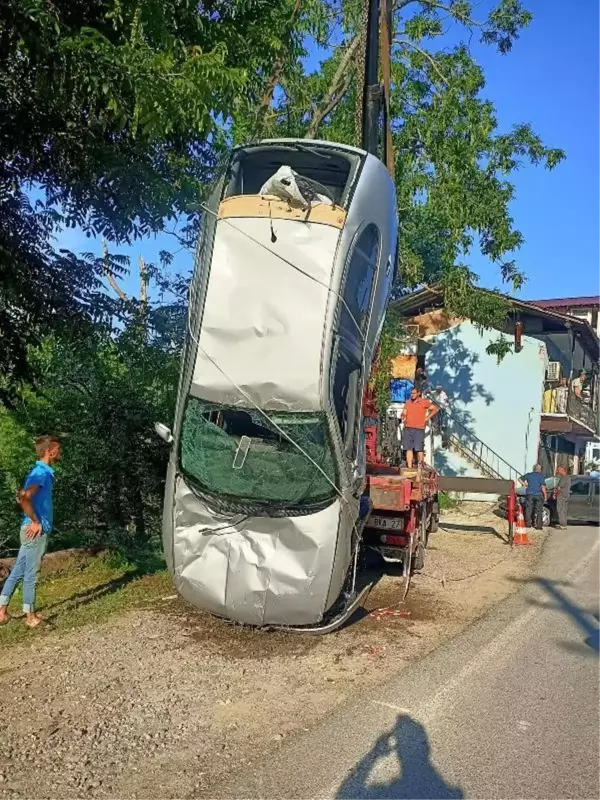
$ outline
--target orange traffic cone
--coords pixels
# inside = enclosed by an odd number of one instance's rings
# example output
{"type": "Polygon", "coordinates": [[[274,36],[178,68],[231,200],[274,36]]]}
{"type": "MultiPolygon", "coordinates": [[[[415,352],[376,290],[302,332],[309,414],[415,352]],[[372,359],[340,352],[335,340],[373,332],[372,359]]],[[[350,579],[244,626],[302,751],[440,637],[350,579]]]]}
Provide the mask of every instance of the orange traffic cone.
{"type": "Polygon", "coordinates": [[[516,546],[525,546],[527,545],[534,546],[534,542],[529,539],[526,526],[522,508],[519,502],[517,505],[518,509],[517,518],[514,530],[513,544],[516,546]]]}

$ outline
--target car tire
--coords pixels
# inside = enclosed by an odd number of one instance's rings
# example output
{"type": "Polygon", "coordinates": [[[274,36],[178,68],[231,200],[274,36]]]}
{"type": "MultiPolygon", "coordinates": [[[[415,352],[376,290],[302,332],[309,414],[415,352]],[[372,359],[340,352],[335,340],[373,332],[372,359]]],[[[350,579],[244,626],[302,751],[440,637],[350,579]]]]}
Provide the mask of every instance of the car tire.
{"type": "Polygon", "coordinates": [[[542,522],[543,528],[550,527],[551,523],[551,514],[550,509],[546,506],[544,506],[542,516],[542,522]]]}

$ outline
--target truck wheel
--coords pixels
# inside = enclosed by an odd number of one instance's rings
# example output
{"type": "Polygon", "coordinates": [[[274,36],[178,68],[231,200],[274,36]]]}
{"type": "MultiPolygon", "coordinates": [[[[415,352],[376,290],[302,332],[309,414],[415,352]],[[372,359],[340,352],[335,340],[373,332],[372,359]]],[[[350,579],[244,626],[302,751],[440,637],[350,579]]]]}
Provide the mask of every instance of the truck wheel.
{"type": "Polygon", "coordinates": [[[417,572],[422,570],[425,565],[425,548],[421,542],[419,541],[416,546],[416,549],[412,561],[412,568],[413,572],[417,572]]]}
{"type": "Polygon", "coordinates": [[[418,536],[415,544],[415,548],[412,560],[412,568],[413,572],[419,571],[423,569],[425,564],[425,549],[427,545],[428,531],[428,517],[426,507],[422,507],[422,515],[419,523],[418,536]]]}
{"type": "Polygon", "coordinates": [[[432,507],[428,533],[434,533],[438,531],[439,527],[439,505],[437,501],[434,501],[432,507]]]}

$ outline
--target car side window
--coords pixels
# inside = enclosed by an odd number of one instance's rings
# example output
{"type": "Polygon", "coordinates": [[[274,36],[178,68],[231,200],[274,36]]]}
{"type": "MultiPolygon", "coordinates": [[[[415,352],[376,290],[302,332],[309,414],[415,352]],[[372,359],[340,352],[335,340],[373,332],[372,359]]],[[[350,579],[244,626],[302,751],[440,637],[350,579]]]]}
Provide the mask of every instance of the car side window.
{"type": "Polygon", "coordinates": [[[376,225],[369,223],[357,236],[352,246],[346,265],[342,293],[343,301],[340,305],[336,345],[333,354],[332,399],[347,455],[353,457],[356,447],[362,401],[362,369],[363,339],[367,331],[375,279],[380,253],[380,233],[376,225]]]}
{"type": "Polygon", "coordinates": [[[570,492],[572,496],[588,496],[588,488],[589,484],[585,481],[577,481],[572,483],[570,492]]]}
{"type": "Polygon", "coordinates": [[[342,337],[361,342],[367,326],[375,276],[380,254],[380,237],[378,227],[371,223],[365,227],[354,242],[346,269],[342,295],[344,302],[341,309],[339,329],[342,337]]]}
{"type": "Polygon", "coordinates": [[[597,482],[593,484],[593,494],[596,499],[599,495],[600,497],[600,483],[598,482],[597,482]]]}

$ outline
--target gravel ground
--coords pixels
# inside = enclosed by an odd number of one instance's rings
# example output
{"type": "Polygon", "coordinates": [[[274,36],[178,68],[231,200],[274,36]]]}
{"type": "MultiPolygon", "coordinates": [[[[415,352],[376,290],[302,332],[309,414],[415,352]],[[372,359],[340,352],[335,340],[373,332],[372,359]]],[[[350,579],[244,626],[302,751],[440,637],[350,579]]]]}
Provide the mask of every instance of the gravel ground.
{"type": "MultiPolygon", "coordinates": [[[[311,727],[354,694],[439,645],[518,587],[517,579],[527,574],[539,555],[541,547],[509,550],[503,540],[505,525],[483,503],[443,516],[442,529],[431,537],[425,571],[414,577],[407,603],[398,607],[398,578],[385,574],[369,598],[367,611],[390,606],[403,609],[403,616],[366,615],[343,630],[325,637],[307,637],[295,634],[264,633],[235,626],[194,611],[178,601],[165,601],[158,607],[110,620],[107,624],[8,648],[0,654],[0,685],[3,719],[0,731],[0,798],[171,798],[211,797],[224,775],[247,768],[253,758],[279,746],[285,738],[311,727]]],[[[545,536],[538,534],[535,541],[541,545],[545,536]]]]}

